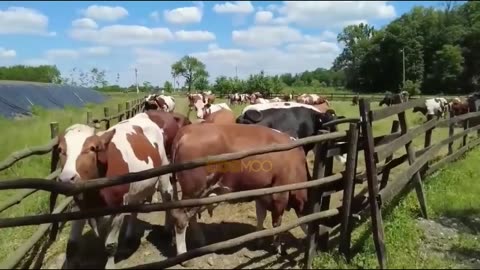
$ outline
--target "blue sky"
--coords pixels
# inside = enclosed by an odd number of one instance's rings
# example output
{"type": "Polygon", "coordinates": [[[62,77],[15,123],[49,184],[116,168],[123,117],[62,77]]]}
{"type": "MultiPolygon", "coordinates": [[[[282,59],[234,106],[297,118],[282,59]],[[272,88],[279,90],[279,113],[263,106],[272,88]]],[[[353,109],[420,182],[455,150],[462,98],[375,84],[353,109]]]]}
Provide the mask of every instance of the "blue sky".
{"type": "Polygon", "coordinates": [[[56,64],[64,76],[69,76],[73,68],[85,70],[95,67],[106,70],[108,79],[113,83],[119,73],[121,86],[134,83],[134,68],[138,69],[139,82],[148,81],[154,84],[163,84],[165,80],[172,81],[169,68],[173,62],[188,54],[196,57],[205,63],[212,78],[220,75],[235,76],[236,69],[240,78],[264,69],[269,74],[296,72],[321,67],[328,68],[341,49],[335,38],[343,26],[353,23],[366,22],[379,28],[406,12],[416,5],[441,7],[443,1],[346,1],[291,2],[273,1],[235,1],[231,2],[217,1],[187,1],[165,2],[116,1],[22,2],[6,1],[0,3],[0,65],[26,64],[30,65],[47,64],[56,64]]]}

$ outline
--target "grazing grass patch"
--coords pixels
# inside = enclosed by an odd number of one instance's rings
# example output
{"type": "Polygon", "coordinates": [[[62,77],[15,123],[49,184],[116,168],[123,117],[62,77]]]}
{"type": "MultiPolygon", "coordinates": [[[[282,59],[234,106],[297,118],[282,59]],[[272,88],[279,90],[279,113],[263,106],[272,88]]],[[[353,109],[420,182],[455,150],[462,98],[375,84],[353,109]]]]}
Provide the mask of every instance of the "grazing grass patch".
{"type": "MultiPolygon", "coordinates": [[[[415,192],[411,192],[396,205],[389,206],[384,212],[385,237],[387,249],[388,268],[398,269],[419,268],[460,268],[466,266],[471,258],[479,258],[480,252],[479,234],[480,230],[480,186],[480,171],[476,168],[480,162],[480,149],[475,149],[466,155],[466,158],[453,163],[435,175],[428,177],[425,189],[428,204],[430,220],[444,224],[440,226],[449,227],[441,220],[452,219],[459,224],[458,229],[458,237],[446,240],[441,238],[437,244],[448,247],[442,256],[433,256],[435,248],[425,249],[426,237],[425,232],[418,225],[419,208],[415,192]]],[[[370,220],[360,226],[353,234],[352,240],[354,256],[349,264],[335,251],[322,254],[314,261],[315,268],[339,268],[343,269],[366,268],[377,268],[377,261],[370,229],[370,220]]]]}

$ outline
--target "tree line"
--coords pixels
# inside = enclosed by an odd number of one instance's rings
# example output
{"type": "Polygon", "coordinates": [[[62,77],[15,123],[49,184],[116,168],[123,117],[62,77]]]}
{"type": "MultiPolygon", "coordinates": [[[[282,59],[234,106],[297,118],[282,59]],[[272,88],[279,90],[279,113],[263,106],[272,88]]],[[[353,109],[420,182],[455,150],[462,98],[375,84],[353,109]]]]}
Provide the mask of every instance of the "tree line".
{"type": "Polygon", "coordinates": [[[337,40],[345,45],[344,49],[336,59],[333,65],[333,70],[344,71],[346,78],[346,87],[359,92],[373,92],[406,90],[413,94],[462,94],[477,90],[480,82],[480,2],[474,1],[469,1],[461,5],[454,1],[445,1],[442,9],[430,7],[417,6],[379,30],[367,24],[352,25],[345,27],[341,33],[337,36],[337,40]]]}
{"type": "MultiPolygon", "coordinates": [[[[320,92],[328,87],[349,89],[358,92],[378,92],[406,90],[412,94],[462,94],[477,90],[480,85],[480,2],[472,1],[461,4],[454,1],[446,1],[442,9],[417,6],[382,28],[377,30],[372,26],[363,23],[347,26],[337,35],[337,40],[344,45],[344,49],[336,58],[330,69],[318,68],[312,71],[306,71],[295,74],[289,73],[274,75],[268,75],[262,71],[242,79],[235,77],[219,76],[210,84],[206,65],[195,57],[185,56],[171,66],[173,82],[165,81],[163,85],[154,86],[148,80],[138,86],[138,91],[149,92],[163,90],[167,92],[180,91],[201,91],[210,90],[219,94],[260,92],[266,96],[282,92],[290,92],[309,86],[308,92],[320,92]],[[184,82],[184,86],[179,84],[180,77],[184,82]]],[[[102,91],[137,91],[136,85],[119,87],[119,73],[114,82],[107,81],[104,70],[94,68],[85,71],[77,68],[72,69],[68,74],[61,74],[56,66],[42,66],[34,67],[20,66],[0,67],[0,80],[13,80],[45,82],[89,87],[102,91]]]]}

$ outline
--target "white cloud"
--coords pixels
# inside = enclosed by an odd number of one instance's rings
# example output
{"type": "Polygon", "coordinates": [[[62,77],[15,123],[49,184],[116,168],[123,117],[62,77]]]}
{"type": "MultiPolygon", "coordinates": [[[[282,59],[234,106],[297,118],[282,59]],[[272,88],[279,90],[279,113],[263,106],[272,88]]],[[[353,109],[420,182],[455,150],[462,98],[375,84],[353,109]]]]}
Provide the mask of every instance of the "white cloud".
{"type": "Polygon", "coordinates": [[[189,7],[184,7],[178,8],[171,10],[165,10],[164,13],[165,20],[169,23],[174,24],[190,24],[197,23],[201,22],[201,21],[203,14],[201,7],[193,6],[189,7]]]}
{"type": "Polygon", "coordinates": [[[98,28],[98,27],[97,23],[93,20],[89,18],[80,18],[82,19],[77,19],[72,22],[72,26],[78,28],[87,28],[94,29],[98,28]]]}
{"type": "Polygon", "coordinates": [[[340,50],[336,42],[329,42],[325,41],[320,37],[314,37],[306,35],[301,42],[288,44],[286,47],[286,50],[295,53],[318,54],[328,53],[332,53],[339,54],[340,50]]]}
{"type": "Polygon", "coordinates": [[[214,12],[219,13],[243,14],[248,14],[253,12],[254,8],[250,1],[235,1],[231,2],[226,2],[223,4],[215,4],[213,8],[214,12]]]}
{"type": "Polygon", "coordinates": [[[53,49],[47,50],[44,54],[44,58],[52,62],[63,60],[68,59],[66,60],[78,59],[81,57],[92,57],[105,56],[110,54],[110,48],[102,46],[98,46],[94,47],[88,47],[77,49],[53,49]]]}
{"type": "Polygon", "coordinates": [[[208,49],[211,50],[218,49],[219,47],[217,43],[211,43],[209,44],[208,45],[208,49]]]}
{"type": "Polygon", "coordinates": [[[99,21],[102,21],[113,22],[128,16],[128,11],[124,8],[120,6],[109,6],[91,5],[83,12],[86,17],[99,21]]]}
{"type": "Polygon", "coordinates": [[[336,40],[337,38],[337,33],[330,31],[327,30],[321,33],[321,38],[327,40],[336,40]]]}
{"type": "Polygon", "coordinates": [[[61,58],[76,59],[81,55],[76,50],[72,49],[50,49],[45,52],[45,55],[47,59],[56,59],[61,58]]]}
{"type": "Polygon", "coordinates": [[[373,19],[393,19],[396,15],[394,5],[389,4],[385,1],[297,1],[285,1],[282,7],[277,10],[280,14],[279,20],[305,27],[322,27],[329,26],[340,27],[353,22],[366,21],[373,19]]]}
{"type": "Polygon", "coordinates": [[[48,17],[36,10],[28,8],[20,7],[10,7],[5,10],[0,10],[0,34],[26,34],[33,35],[54,36],[57,34],[54,32],[48,33],[48,17]]]}
{"type": "Polygon", "coordinates": [[[255,23],[258,24],[264,24],[269,22],[272,21],[273,17],[273,13],[269,11],[257,11],[255,15],[255,23]]]}
{"type": "MultiPolygon", "coordinates": [[[[294,73],[306,70],[312,70],[319,67],[328,68],[330,67],[337,54],[334,50],[318,50],[312,53],[312,50],[303,51],[299,50],[289,51],[274,48],[251,50],[216,48],[212,47],[207,51],[201,52],[197,52],[190,54],[205,63],[211,76],[211,80],[220,75],[235,76],[235,70],[237,67],[239,77],[244,78],[253,73],[263,70],[270,75],[288,72],[294,73]]],[[[301,47],[297,49],[310,49],[301,47]]]]}
{"type": "Polygon", "coordinates": [[[278,5],[274,4],[269,4],[266,8],[266,10],[271,11],[278,11],[280,7],[278,5]]]}
{"type": "Polygon", "coordinates": [[[132,76],[134,68],[137,68],[138,72],[138,79],[140,84],[144,81],[148,81],[155,85],[162,85],[167,80],[172,82],[171,71],[171,65],[180,59],[181,56],[177,55],[173,53],[143,48],[133,48],[133,54],[135,58],[135,62],[130,65],[129,70],[126,70],[119,73],[122,78],[127,78],[132,76]]]}
{"type": "Polygon", "coordinates": [[[1,47],[0,48],[0,58],[14,58],[16,55],[16,51],[12,49],[8,49],[1,47]]]}
{"type": "Polygon", "coordinates": [[[216,39],[216,37],[214,33],[207,31],[186,31],[183,30],[175,32],[175,36],[177,40],[184,41],[197,42],[195,41],[201,42],[212,41],[216,39]]]}
{"type": "Polygon", "coordinates": [[[161,16],[159,12],[158,11],[154,11],[150,13],[149,17],[156,22],[158,22],[159,21],[161,16]]]}
{"type": "Polygon", "coordinates": [[[50,60],[42,58],[31,58],[33,59],[28,59],[24,61],[24,64],[29,66],[33,66],[48,65],[53,63],[50,60]]]}
{"type": "Polygon", "coordinates": [[[285,43],[298,41],[302,39],[302,34],[296,29],[286,26],[254,26],[244,30],[236,30],[232,32],[232,39],[235,43],[246,46],[253,47],[268,47],[277,46],[281,45],[285,43]]]}
{"type": "Polygon", "coordinates": [[[151,44],[159,44],[173,39],[173,33],[167,28],[150,28],[138,25],[112,25],[97,29],[89,29],[75,28],[71,29],[69,33],[72,38],[77,40],[90,42],[104,45],[119,46],[144,45],[151,44]]]}
{"type": "Polygon", "coordinates": [[[109,47],[103,46],[96,46],[94,47],[90,47],[84,48],[80,51],[84,54],[88,56],[105,56],[110,54],[111,50],[109,47]]]}

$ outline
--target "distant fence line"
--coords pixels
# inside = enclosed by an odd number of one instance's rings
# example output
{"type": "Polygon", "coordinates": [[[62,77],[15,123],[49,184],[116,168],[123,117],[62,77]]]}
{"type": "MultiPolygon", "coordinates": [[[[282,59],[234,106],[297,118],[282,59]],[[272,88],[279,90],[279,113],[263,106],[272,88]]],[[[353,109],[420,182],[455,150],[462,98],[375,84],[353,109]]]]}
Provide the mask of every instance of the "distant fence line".
{"type": "MultiPolygon", "coordinates": [[[[339,250],[347,259],[351,258],[351,238],[355,217],[361,215],[371,216],[373,238],[380,268],[386,268],[386,251],[383,229],[382,208],[405,190],[412,184],[416,191],[422,216],[428,217],[425,196],[423,190],[423,180],[426,175],[432,173],[480,143],[479,137],[471,141],[467,141],[468,134],[480,130],[480,126],[469,127],[470,120],[480,118],[480,112],[473,112],[458,116],[439,120],[428,117],[427,122],[413,128],[408,127],[405,111],[425,102],[424,99],[418,99],[375,110],[371,109],[369,99],[361,98],[359,104],[360,118],[350,118],[338,123],[350,125],[347,131],[330,133],[304,138],[288,144],[273,145],[259,149],[208,157],[179,164],[172,164],[148,170],[115,177],[94,179],[82,184],[61,183],[37,179],[21,179],[0,181],[0,190],[16,188],[35,190],[46,190],[51,192],[50,214],[0,219],[0,228],[43,224],[42,230],[47,231],[44,225],[53,224],[49,238],[54,239],[58,229],[58,222],[95,217],[116,213],[165,211],[172,208],[199,207],[244,198],[251,198],[275,193],[308,188],[308,214],[291,223],[278,227],[248,234],[225,241],[190,250],[184,254],[158,262],[135,266],[134,268],[166,268],[197,257],[243,244],[256,239],[273,235],[286,231],[304,224],[308,224],[307,245],[305,249],[305,263],[307,268],[311,268],[313,258],[316,254],[317,249],[325,250],[334,230],[339,230],[339,250]],[[108,186],[134,182],[155,176],[199,167],[214,163],[235,160],[263,153],[283,151],[310,143],[315,143],[315,156],[312,180],[308,182],[254,190],[230,193],[213,197],[192,199],[142,205],[131,205],[114,208],[105,208],[86,211],[73,211],[69,213],[61,213],[58,208],[64,205],[64,200],[56,210],[52,210],[58,194],[70,195],[87,190],[99,189],[108,186]],[[393,121],[390,134],[374,137],[372,123],[396,115],[398,119],[393,121]],[[449,137],[433,144],[431,140],[432,130],[445,124],[449,125],[449,137]],[[339,154],[347,154],[347,160],[344,171],[333,174],[333,157],[339,154]],[[344,191],[341,206],[329,210],[331,194],[338,191],[344,191]],[[448,146],[448,155],[432,164],[431,161],[444,146],[448,146]],[[416,150],[412,144],[413,139],[424,135],[424,147],[416,150]],[[360,172],[357,159],[359,151],[363,151],[365,161],[364,170],[360,172]],[[408,165],[394,177],[390,177],[391,170],[403,164],[408,165]],[[464,122],[464,130],[454,135],[454,124],[464,122]],[[453,151],[453,141],[462,138],[462,147],[453,151]],[[394,159],[394,153],[405,147],[405,154],[394,159]],[[361,188],[360,192],[356,193],[356,188],[361,188]]],[[[141,110],[141,100],[138,99],[126,106],[129,110],[122,111],[120,106],[116,115],[110,117],[108,109],[104,111],[104,119],[93,119],[87,112],[87,123],[95,125],[105,121],[105,128],[109,127],[113,118],[121,120],[131,117],[141,110]]],[[[23,246],[5,261],[0,264],[2,268],[13,268],[31,247],[27,246],[23,246]]],[[[52,155],[52,173],[56,169],[59,158],[52,155]]]]}

